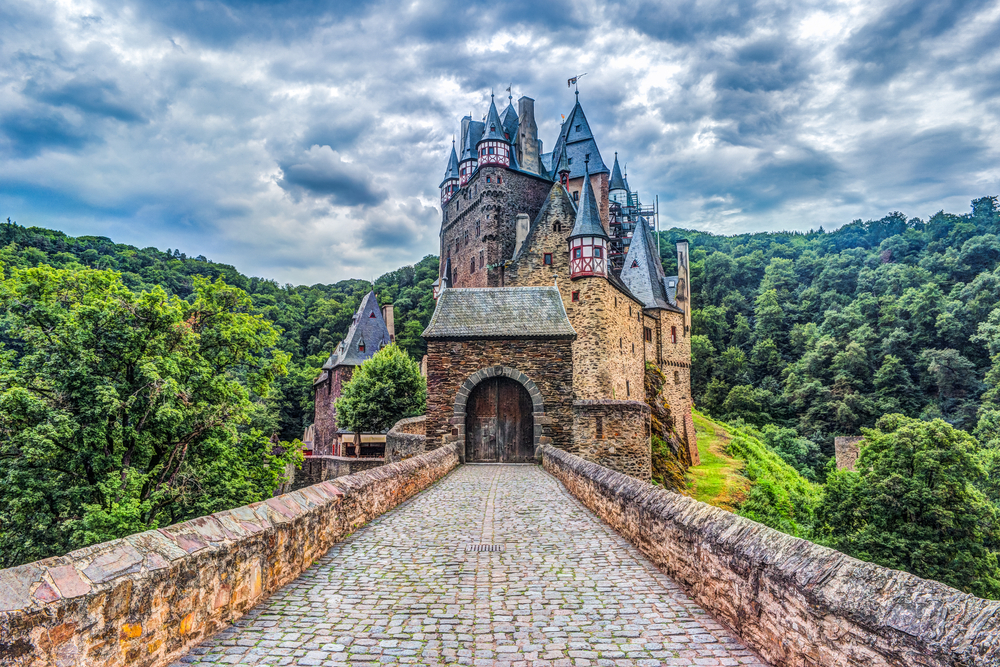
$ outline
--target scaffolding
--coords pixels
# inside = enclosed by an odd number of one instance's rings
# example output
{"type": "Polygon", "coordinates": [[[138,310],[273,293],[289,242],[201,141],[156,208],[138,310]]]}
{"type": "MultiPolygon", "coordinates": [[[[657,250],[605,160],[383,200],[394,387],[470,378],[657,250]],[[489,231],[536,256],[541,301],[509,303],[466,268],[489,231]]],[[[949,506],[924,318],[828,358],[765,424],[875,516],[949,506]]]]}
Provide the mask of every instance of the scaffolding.
{"type": "Polygon", "coordinates": [[[638,193],[629,192],[625,203],[612,200],[609,204],[609,222],[611,238],[609,252],[610,267],[616,278],[620,275],[629,246],[638,224],[648,224],[651,230],[657,229],[657,207],[652,205],[642,205],[639,199],[638,193]]]}

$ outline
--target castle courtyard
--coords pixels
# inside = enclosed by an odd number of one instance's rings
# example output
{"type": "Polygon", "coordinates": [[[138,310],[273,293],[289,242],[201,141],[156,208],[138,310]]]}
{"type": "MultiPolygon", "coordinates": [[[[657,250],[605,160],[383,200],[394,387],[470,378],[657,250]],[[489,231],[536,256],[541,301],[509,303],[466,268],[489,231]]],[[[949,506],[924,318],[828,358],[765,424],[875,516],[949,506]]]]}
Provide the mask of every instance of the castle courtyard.
{"type": "Polygon", "coordinates": [[[559,482],[536,465],[482,465],[461,465],[441,481],[334,546],[310,568],[230,627],[198,646],[172,667],[190,664],[351,666],[397,664],[536,665],[764,665],[732,634],[723,628],[625,540],[571,496],[559,482]]]}

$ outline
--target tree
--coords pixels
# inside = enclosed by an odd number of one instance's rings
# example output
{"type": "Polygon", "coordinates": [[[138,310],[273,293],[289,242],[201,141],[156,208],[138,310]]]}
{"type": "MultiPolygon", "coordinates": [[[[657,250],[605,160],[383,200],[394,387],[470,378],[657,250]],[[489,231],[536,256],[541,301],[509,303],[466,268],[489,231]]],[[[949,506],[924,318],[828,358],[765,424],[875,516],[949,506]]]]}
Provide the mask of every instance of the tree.
{"type": "Polygon", "coordinates": [[[975,486],[982,482],[985,473],[974,437],[940,420],[925,422],[895,414],[882,417],[873,429],[866,429],[855,471],[837,471],[828,480],[823,499],[817,511],[818,528],[831,546],[852,556],[942,582],[982,597],[1000,598],[1000,577],[996,550],[1000,543],[1000,527],[997,510],[975,486]]]}
{"type": "Polygon", "coordinates": [[[338,425],[356,433],[378,433],[385,432],[401,419],[422,414],[425,410],[427,393],[425,379],[421,376],[419,365],[395,344],[389,344],[356,368],[351,378],[344,386],[341,397],[334,403],[338,425]]]}
{"type": "Polygon", "coordinates": [[[0,284],[0,339],[8,342],[0,364],[0,564],[5,567],[267,498],[278,484],[286,463],[296,455],[293,447],[284,456],[273,456],[270,438],[276,426],[267,399],[273,381],[284,373],[288,355],[274,348],[280,333],[260,316],[251,314],[252,303],[245,293],[222,282],[197,279],[190,302],[168,295],[161,287],[136,294],[124,286],[118,273],[88,269],[54,269],[44,265],[29,269],[14,269],[0,284]]]}

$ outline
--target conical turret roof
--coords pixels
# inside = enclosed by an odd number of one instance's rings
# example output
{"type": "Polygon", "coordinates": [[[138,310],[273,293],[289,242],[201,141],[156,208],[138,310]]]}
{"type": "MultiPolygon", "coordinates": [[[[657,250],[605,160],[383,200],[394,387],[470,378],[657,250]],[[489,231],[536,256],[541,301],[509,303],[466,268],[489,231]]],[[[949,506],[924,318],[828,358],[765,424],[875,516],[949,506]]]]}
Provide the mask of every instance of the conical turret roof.
{"type": "Polygon", "coordinates": [[[566,151],[564,150],[559,153],[557,168],[555,172],[557,175],[563,172],[570,172],[571,170],[567,157],[566,151]]]}
{"type": "Polygon", "coordinates": [[[491,103],[484,125],[482,137],[477,144],[484,141],[507,141],[504,134],[505,130],[496,108],[496,107],[491,95],[491,103]]]}
{"type": "Polygon", "coordinates": [[[620,277],[630,291],[640,299],[646,308],[657,308],[671,310],[677,310],[670,303],[664,283],[665,274],[647,222],[640,216],[626,255],[620,277]]]}
{"type": "Polygon", "coordinates": [[[623,178],[619,165],[617,152],[615,152],[615,158],[609,188],[609,190],[627,190],[627,187],[623,178]]]}
{"type": "Polygon", "coordinates": [[[594,192],[590,184],[589,171],[585,164],[583,188],[573,230],[568,238],[571,239],[584,236],[600,237],[606,239],[608,238],[601,221],[594,192]]]}
{"type": "Polygon", "coordinates": [[[483,132],[483,123],[476,121],[470,121],[464,136],[461,150],[460,161],[475,160],[479,157],[476,148],[477,143],[483,132]]]}
{"type": "Polygon", "coordinates": [[[448,164],[444,178],[440,186],[438,187],[442,187],[450,180],[456,180],[460,178],[458,163],[458,159],[455,147],[454,139],[448,164]]]}

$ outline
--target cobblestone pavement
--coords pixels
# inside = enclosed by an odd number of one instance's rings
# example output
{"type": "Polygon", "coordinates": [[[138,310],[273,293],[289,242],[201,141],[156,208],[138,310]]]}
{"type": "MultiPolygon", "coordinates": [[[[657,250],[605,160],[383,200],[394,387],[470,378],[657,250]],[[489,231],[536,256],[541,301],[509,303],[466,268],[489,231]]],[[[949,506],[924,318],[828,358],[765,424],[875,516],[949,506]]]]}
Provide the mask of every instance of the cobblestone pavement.
{"type": "Polygon", "coordinates": [[[571,496],[556,479],[534,465],[464,465],[426,491],[374,521],[334,547],[322,559],[227,630],[212,637],[175,665],[196,664],[352,666],[395,664],[437,665],[442,664],[535,666],[618,665],[764,665],[629,544],[571,496]],[[505,552],[467,552],[474,543],[504,545],[505,552]]]}

